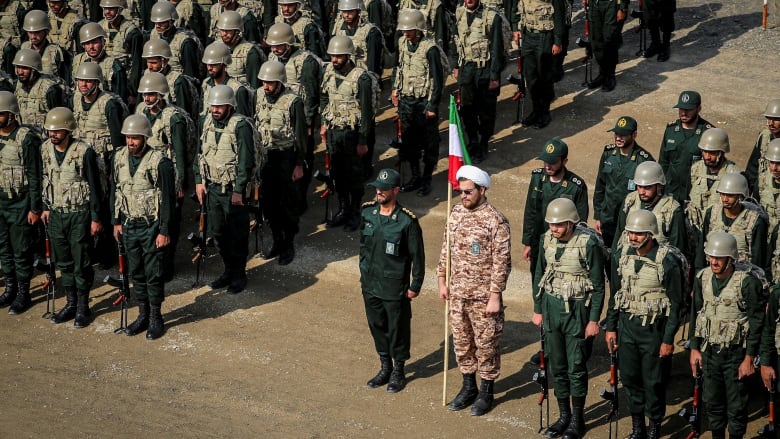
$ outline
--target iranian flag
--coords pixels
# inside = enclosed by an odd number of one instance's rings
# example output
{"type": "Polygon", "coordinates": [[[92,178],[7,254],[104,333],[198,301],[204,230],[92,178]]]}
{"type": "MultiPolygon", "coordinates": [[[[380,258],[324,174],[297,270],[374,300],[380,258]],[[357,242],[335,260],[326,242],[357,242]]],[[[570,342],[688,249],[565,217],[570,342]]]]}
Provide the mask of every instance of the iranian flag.
{"type": "Polygon", "coordinates": [[[449,113],[449,164],[448,179],[454,189],[459,191],[459,185],[456,176],[457,172],[462,165],[471,165],[471,160],[465,147],[461,121],[457,109],[454,96],[450,96],[449,113]]]}

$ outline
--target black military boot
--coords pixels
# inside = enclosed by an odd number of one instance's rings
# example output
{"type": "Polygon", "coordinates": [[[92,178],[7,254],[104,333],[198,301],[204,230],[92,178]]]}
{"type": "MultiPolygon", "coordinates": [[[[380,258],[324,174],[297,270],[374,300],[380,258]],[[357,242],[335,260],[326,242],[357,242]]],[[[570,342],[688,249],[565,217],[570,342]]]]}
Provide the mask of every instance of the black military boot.
{"type": "Polygon", "coordinates": [[[220,289],[230,285],[232,278],[231,274],[226,267],[225,271],[216,279],[209,284],[210,289],[220,289]]]}
{"type": "Polygon", "coordinates": [[[521,120],[521,124],[524,126],[531,126],[536,124],[539,118],[539,113],[533,110],[530,114],[521,120]]]}
{"type": "Polygon", "coordinates": [[[627,439],[646,439],[647,437],[644,415],[643,413],[635,414],[631,413],[632,421],[632,430],[627,439]]]}
{"type": "Polygon", "coordinates": [[[148,300],[139,302],[138,308],[139,312],[137,319],[129,325],[127,327],[125,330],[126,335],[133,336],[138,334],[143,331],[147,330],[149,323],[149,304],[148,300]]]}
{"type": "Polygon", "coordinates": [[[452,411],[459,411],[469,406],[476,400],[478,393],[476,382],[476,376],[475,372],[470,374],[463,374],[463,382],[462,387],[456,396],[448,405],[448,409],[452,411]]]}
{"type": "Polygon", "coordinates": [[[149,340],[154,340],[160,338],[164,333],[164,323],[163,318],[161,312],[161,305],[155,305],[151,304],[150,307],[149,323],[147,332],[145,337],[149,340]]]}
{"type": "Polygon", "coordinates": [[[339,195],[338,199],[339,203],[339,209],[327,225],[327,227],[336,227],[343,226],[347,221],[349,214],[349,201],[348,196],[339,195]]]}
{"type": "Polygon", "coordinates": [[[4,293],[0,297],[0,308],[9,306],[15,300],[18,293],[18,286],[16,276],[6,275],[4,281],[5,279],[5,289],[4,293]]]}
{"type": "Polygon", "coordinates": [[[245,269],[243,267],[234,275],[231,282],[226,291],[230,294],[236,294],[241,292],[247,287],[248,280],[245,269]]]}
{"type": "Polygon", "coordinates": [[[471,416],[482,416],[491,410],[494,397],[494,380],[481,379],[481,387],[476,400],[473,405],[471,411],[471,416]]]}
{"type": "Polygon", "coordinates": [[[571,420],[563,435],[563,439],[577,439],[582,438],[585,432],[584,409],[585,397],[572,397],[572,415],[571,420]]]}
{"type": "Polygon", "coordinates": [[[352,202],[350,204],[349,209],[349,213],[344,229],[347,232],[352,232],[358,229],[360,225],[361,219],[360,209],[361,205],[361,198],[352,194],[351,198],[352,202]]]}
{"type": "Polygon", "coordinates": [[[291,237],[286,238],[283,249],[282,249],[278,259],[278,264],[281,266],[285,266],[289,264],[293,261],[295,254],[294,244],[292,235],[291,237]]]}
{"type": "Polygon", "coordinates": [[[432,175],[434,168],[435,164],[425,164],[424,167],[423,172],[420,189],[417,191],[417,195],[421,197],[425,197],[431,193],[432,189],[431,182],[432,184],[432,175]]]}
{"type": "Polygon", "coordinates": [[[404,389],[406,384],[405,372],[404,367],[406,362],[399,360],[395,360],[395,364],[388,383],[387,388],[387,393],[396,393],[404,389]]]}
{"type": "Polygon", "coordinates": [[[422,182],[419,163],[415,159],[415,163],[409,162],[411,173],[411,178],[405,183],[401,186],[400,191],[403,192],[411,192],[421,188],[422,182]]]}
{"type": "Polygon", "coordinates": [[[722,429],[712,430],[712,439],[726,439],[725,428],[722,429]]]}
{"type": "Polygon", "coordinates": [[[596,77],[589,82],[588,81],[587,87],[590,89],[594,89],[602,87],[604,85],[606,78],[606,76],[600,72],[596,77]]]}
{"type": "Polygon", "coordinates": [[[378,373],[372,378],[367,382],[367,387],[374,388],[385,385],[389,382],[390,376],[393,370],[393,366],[392,359],[387,356],[380,356],[380,361],[381,367],[378,373]]]}
{"type": "Polygon", "coordinates": [[[559,398],[557,399],[559,410],[559,419],[549,426],[545,432],[545,436],[549,438],[557,438],[561,436],[568,427],[571,420],[572,416],[569,398],[559,398]]]}
{"type": "Polygon", "coordinates": [[[659,439],[661,436],[661,421],[656,421],[650,420],[648,429],[647,434],[647,439],[659,439]]]}
{"type": "Polygon", "coordinates": [[[661,38],[660,29],[657,27],[653,27],[649,29],[650,38],[651,42],[649,46],[645,49],[644,53],[638,54],[638,56],[642,56],[646,58],[650,58],[656,56],[660,52],[661,48],[661,38]]]}
{"type": "Polygon", "coordinates": [[[659,52],[657,57],[657,61],[662,62],[669,60],[670,56],[670,50],[671,32],[663,32],[663,41],[661,45],[661,48],[659,52]]]}
{"type": "Polygon", "coordinates": [[[76,289],[72,287],[65,287],[66,298],[66,302],[65,306],[51,317],[51,321],[56,324],[62,323],[70,320],[74,318],[76,314],[77,296],[76,289]]]}
{"type": "Polygon", "coordinates": [[[30,284],[30,280],[20,280],[17,282],[18,288],[18,292],[15,299],[11,304],[9,308],[9,315],[18,315],[23,313],[32,306],[31,298],[29,290],[30,284]]]}
{"type": "Polygon", "coordinates": [[[263,256],[263,259],[268,260],[272,259],[280,255],[284,247],[284,236],[282,230],[272,230],[272,239],[273,241],[272,246],[268,252],[263,256]]]}
{"type": "Polygon", "coordinates": [[[92,315],[89,306],[89,290],[77,290],[77,301],[76,314],[74,322],[74,328],[84,328],[90,324],[92,315]]]}

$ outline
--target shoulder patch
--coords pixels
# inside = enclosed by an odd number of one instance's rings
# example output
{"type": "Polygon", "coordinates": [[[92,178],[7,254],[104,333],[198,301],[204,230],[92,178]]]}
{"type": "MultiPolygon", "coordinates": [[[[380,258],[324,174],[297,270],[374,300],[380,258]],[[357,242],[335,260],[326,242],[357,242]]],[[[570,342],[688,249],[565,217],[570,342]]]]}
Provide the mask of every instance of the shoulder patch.
{"type": "Polygon", "coordinates": [[[612,150],[616,148],[617,146],[614,144],[609,144],[604,147],[605,151],[608,150],[612,150]]]}
{"type": "Polygon", "coordinates": [[[639,155],[646,159],[650,160],[650,156],[648,152],[644,150],[640,150],[639,153],[639,155]]]}
{"type": "Polygon", "coordinates": [[[579,186],[583,186],[584,184],[584,182],[580,177],[573,173],[570,173],[569,180],[570,181],[579,186]]]}
{"type": "Polygon", "coordinates": [[[543,174],[545,171],[545,169],[543,168],[537,168],[532,170],[532,174],[543,174]]]}
{"type": "Polygon", "coordinates": [[[704,127],[707,129],[712,128],[714,128],[714,125],[710,124],[711,123],[707,123],[705,125],[704,123],[704,127]]]}
{"type": "Polygon", "coordinates": [[[416,215],[410,210],[409,209],[405,207],[401,207],[401,211],[402,211],[407,214],[410,218],[415,219],[417,219],[416,215]]]}
{"type": "Polygon", "coordinates": [[[667,126],[667,127],[671,127],[676,126],[679,120],[679,119],[668,123],[667,126]]]}
{"type": "Polygon", "coordinates": [[[377,204],[376,200],[371,200],[373,201],[368,201],[363,203],[362,206],[362,208],[369,207],[373,206],[377,204]]]}

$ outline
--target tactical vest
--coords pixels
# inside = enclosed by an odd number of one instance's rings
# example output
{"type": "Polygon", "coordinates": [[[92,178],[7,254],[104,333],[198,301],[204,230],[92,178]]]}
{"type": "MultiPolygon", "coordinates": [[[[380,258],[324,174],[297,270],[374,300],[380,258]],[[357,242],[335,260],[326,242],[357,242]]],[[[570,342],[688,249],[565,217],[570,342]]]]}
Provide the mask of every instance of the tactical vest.
{"type": "Polygon", "coordinates": [[[768,230],[771,232],[780,221],[780,188],[775,188],[774,178],[768,170],[758,175],[758,191],[761,205],[768,214],[769,226],[768,230]]]}
{"type": "MultiPolygon", "coordinates": [[[[151,148],[158,151],[171,160],[174,165],[175,183],[175,189],[177,193],[183,190],[180,183],[181,178],[176,167],[177,161],[173,143],[172,142],[173,136],[171,132],[171,120],[174,114],[178,114],[183,118],[188,118],[187,114],[183,109],[168,103],[162,110],[162,114],[153,121],[151,128],[151,137],[147,138],[146,144],[151,148]]],[[[193,133],[188,133],[188,141],[197,142],[193,133]]],[[[186,145],[185,151],[188,153],[193,150],[192,145],[186,145]]],[[[146,112],[141,111],[140,114],[148,117],[146,112]]],[[[187,129],[194,131],[194,124],[187,129]]]]}
{"type": "Polygon", "coordinates": [[[295,43],[294,44],[300,47],[306,47],[305,34],[306,27],[311,23],[313,23],[312,15],[310,11],[302,10],[299,8],[300,15],[294,23],[286,22],[281,13],[275,17],[275,23],[286,23],[292,28],[295,39],[295,43]]]}
{"type": "MultiPolygon", "coordinates": [[[[659,229],[659,234],[653,236],[659,244],[668,244],[669,236],[671,232],[671,226],[675,212],[681,205],[670,195],[664,195],[653,207],[652,212],[656,217],[659,229]]],[[[635,191],[628,194],[624,202],[623,211],[626,215],[634,211],[642,209],[638,192],[635,191]]],[[[624,229],[620,239],[620,245],[626,249],[629,245],[627,232],[624,229]]]]}
{"type": "Polygon", "coordinates": [[[543,292],[563,301],[567,314],[569,310],[569,299],[585,300],[585,307],[590,304],[590,295],[593,290],[593,286],[587,264],[587,245],[590,235],[575,229],[571,238],[566,244],[553,237],[550,231],[544,233],[544,255],[546,262],[546,269],[539,282],[539,295],[543,292]],[[559,248],[564,248],[559,260],[555,260],[559,248]]]}
{"type": "Polygon", "coordinates": [[[150,221],[158,219],[159,211],[162,200],[161,190],[159,184],[158,166],[164,155],[158,150],[150,149],[145,152],[134,174],[131,176],[129,161],[129,152],[127,147],[123,147],[115,154],[113,174],[115,178],[116,189],[115,194],[115,214],[118,219],[121,212],[127,220],[144,219],[150,221]]]}
{"type": "Polygon", "coordinates": [[[655,260],[635,254],[628,255],[625,250],[621,256],[617,270],[622,279],[621,289],[616,292],[614,298],[615,304],[614,308],[630,314],[629,319],[636,317],[641,317],[643,327],[648,323],[653,324],[656,318],[660,316],[669,317],[671,309],[671,303],[663,286],[664,273],[663,260],[669,252],[669,248],[662,244],[657,248],[655,260]],[[643,264],[638,271],[635,271],[636,262],[642,262],[643,264]]]}
{"type": "Polygon", "coordinates": [[[235,183],[237,177],[238,155],[238,144],[235,132],[238,122],[245,120],[248,124],[252,124],[251,119],[234,112],[224,128],[217,128],[212,117],[206,117],[203,126],[201,137],[201,151],[198,157],[198,165],[203,181],[221,185],[224,193],[226,187],[235,183]],[[222,134],[217,141],[217,133],[222,134]]]}
{"type": "Polygon", "coordinates": [[[278,61],[285,65],[285,69],[287,80],[285,84],[305,102],[309,99],[305,89],[300,82],[303,72],[303,67],[305,62],[310,56],[315,59],[320,66],[322,65],[322,60],[312,52],[304,49],[296,49],[285,62],[271,52],[267,55],[269,60],[278,61]]]}
{"type": "Polygon", "coordinates": [[[690,203],[703,212],[714,204],[717,204],[719,197],[717,191],[718,183],[723,176],[728,173],[736,173],[740,172],[738,167],[730,160],[725,160],[725,164],[721,168],[716,175],[709,174],[703,160],[699,160],[692,165],[691,172],[691,187],[689,195],[690,203]],[[708,181],[713,181],[712,186],[708,187],[708,181]]]}
{"type": "Polygon", "coordinates": [[[89,57],[84,51],[75,55],[73,59],[71,76],[75,90],[78,91],[78,83],[76,77],[80,65],[86,62],[97,62],[101,70],[103,80],[100,85],[100,89],[108,91],[113,91],[111,86],[114,73],[113,68],[113,58],[107,55],[107,51],[101,61],[96,61],[89,57]]]}
{"type": "MultiPolygon", "coordinates": [[[[214,40],[218,41],[222,41],[221,36],[217,27],[218,22],[221,15],[225,10],[217,1],[210,9],[210,13],[211,35],[214,40]]],[[[240,5],[235,11],[241,15],[242,19],[251,12],[247,7],[240,5]]]]}
{"type": "Polygon", "coordinates": [[[19,20],[18,21],[17,12],[20,7],[20,2],[11,0],[7,5],[0,10],[0,37],[18,49],[21,44],[19,20]]]}
{"type": "MultiPolygon", "coordinates": [[[[200,47],[200,42],[195,34],[191,30],[183,28],[177,28],[169,44],[171,50],[172,56],[168,61],[168,64],[173,71],[183,72],[183,67],[180,60],[181,48],[184,43],[188,40],[192,40],[198,48],[198,57],[200,57],[202,51],[200,47]]],[[[153,28],[150,34],[150,39],[159,38],[163,38],[153,28]]]]}
{"type": "Polygon", "coordinates": [[[38,127],[43,127],[46,115],[50,109],[47,102],[46,95],[48,91],[51,87],[61,87],[64,92],[65,86],[63,81],[59,78],[44,74],[39,77],[28,91],[21,82],[17,81],[14,94],[15,93],[18,103],[22,122],[38,127]]]}
{"type": "Polygon", "coordinates": [[[48,13],[51,29],[48,34],[48,39],[50,42],[68,50],[72,53],[78,53],[82,48],[77,46],[78,36],[75,31],[75,25],[85,20],[72,10],[69,10],[64,17],[60,18],[55,15],[50,11],[48,13]]]}
{"type": "MultiPolygon", "coordinates": [[[[208,103],[210,90],[215,86],[209,85],[207,80],[202,81],[202,96],[203,94],[201,115],[207,118],[210,113],[210,106],[208,103]]],[[[239,90],[243,88],[247,88],[247,85],[242,83],[229,75],[227,81],[223,84],[232,88],[237,99],[238,98],[239,90]]]]}
{"type": "MultiPolygon", "coordinates": [[[[354,54],[351,58],[357,67],[368,70],[367,60],[368,56],[368,50],[367,39],[370,31],[375,28],[381,33],[381,30],[374,24],[366,20],[360,19],[360,23],[357,28],[353,36],[349,36],[346,30],[339,27],[337,27],[334,35],[339,35],[348,36],[352,40],[354,47],[354,54]]],[[[380,52],[377,56],[382,56],[380,52]]]]}
{"type": "Polygon", "coordinates": [[[274,103],[270,103],[264,93],[258,93],[257,98],[256,111],[255,115],[256,125],[259,134],[262,147],[266,153],[271,150],[285,150],[293,147],[295,138],[295,134],[291,116],[293,103],[298,96],[289,89],[285,89],[274,103]]]}
{"type": "Polygon", "coordinates": [[[195,6],[191,0],[178,0],[175,4],[177,13],[179,17],[178,21],[175,22],[177,28],[187,28],[192,29],[190,21],[193,15],[195,6]]]}
{"type": "Polygon", "coordinates": [[[427,53],[433,47],[437,50],[441,50],[429,36],[420,41],[415,51],[411,52],[405,42],[399,44],[399,65],[397,70],[396,87],[402,96],[408,96],[416,98],[430,98],[434,84],[430,72],[430,66],[427,60],[427,53]]]}
{"type": "Polygon", "coordinates": [[[42,184],[44,202],[53,210],[61,210],[67,212],[82,211],[89,208],[90,196],[90,187],[83,168],[85,153],[91,148],[89,144],[72,137],[71,141],[61,164],[57,162],[55,146],[48,140],[44,143],[41,150],[43,167],[42,184]]]}
{"type": "MultiPolygon", "coordinates": [[[[65,55],[61,47],[53,43],[49,43],[45,47],[43,51],[38,53],[41,55],[42,67],[41,73],[58,77],[66,72],[60,72],[56,70],[58,63],[65,59],[65,55]]],[[[21,47],[33,50],[29,41],[25,41],[21,47]]]]}
{"type": "Polygon", "coordinates": [[[255,44],[242,39],[240,43],[233,48],[231,53],[232,63],[226,66],[228,75],[242,83],[247,84],[248,80],[246,71],[247,67],[247,57],[251,50],[256,48],[257,52],[261,55],[259,62],[263,63],[265,58],[263,51],[255,44]]]}
{"type": "Polygon", "coordinates": [[[346,76],[342,75],[334,69],[333,65],[329,63],[326,68],[323,80],[323,93],[328,94],[328,102],[326,107],[323,112],[322,117],[330,127],[345,128],[353,128],[359,126],[361,122],[361,110],[358,98],[358,82],[360,78],[366,70],[359,67],[354,67],[346,76]]]}
{"type": "Polygon", "coordinates": [[[125,46],[129,33],[138,28],[130,21],[123,18],[121,23],[118,29],[111,28],[107,20],[101,20],[99,23],[104,30],[107,36],[105,40],[105,51],[108,58],[113,58],[118,60],[123,69],[127,70],[129,75],[129,71],[132,62],[131,55],[125,46]]]}
{"type": "MultiPolygon", "coordinates": [[[[521,5],[520,17],[522,17],[521,26],[525,29],[536,31],[550,31],[554,29],[554,23],[553,16],[555,11],[551,0],[524,0],[518,4],[521,5]]],[[[560,11],[562,14],[564,11],[560,11]]]]}
{"type": "Polygon", "coordinates": [[[769,161],[765,157],[769,144],[773,138],[771,131],[767,128],[764,128],[760,134],[761,143],[759,147],[760,149],[760,154],[758,162],[758,171],[759,175],[768,172],[769,166],[769,161]]]}
{"type": "Polygon", "coordinates": [[[85,109],[81,94],[75,94],[73,108],[74,114],[77,124],[77,128],[73,134],[77,137],[91,144],[96,153],[101,157],[108,151],[113,151],[114,146],[111,142],[111,137],[106,116],[106,108],[109,102],[113,99],[121,100],[117,95],[105,91],[101,91],[98,97],[88,110],[85,109]]]}
{"type": "Polygon", "coordinates": [[[22,142],[30,132],[29,128],[24,126],[20,126],[12,133],[7,137],[0,137],[0,144],[2,144],[0,151],[0,190],[6,194],[9,199],[16,199],[21,195],[27,193],[29,189],[29,184],[25,167],[22,142]]]}
{"type": "Polygon", "coordinates": [[[741,264],[735,264],[734,272],[726,285],[721,291],[718,297],[715,298],[711,280],[714,275],[711,269],[703,269],[696,276],[701,280],[703,304],[696,318],[696,325],[695,336],[703,338],[702,352],[711,344],[718,344],[721,348],[733,345],[744,345],[749,326],[748,317],[746,311],[747,307],[742,292],[742,286],[750,271],[749,266],[741,264]]]}
{"type": "Polygon", "coordinates": [[[722,210],[718,205],[711,210],[708,233],[719,232],[726,232],[735,237],[737,244],[739,260],[751,262],[752,256],[752,234],[755,226],[762,213],[757,206],[749,202],[742,201],[743,209],[732,222],[731,226],[726,226],[723,220],[723,215],[722,210]]]}
{"type": "Polygon", "coordinates": [[[490,29],[496,13],[485,6],[481,6],[481,10],[478,15],[467,12],[465,7],[462,6],[457,8],[456,17],[456,24],[458,33],[455,37],[456,46],[458,54],[458,64],[462,65],[468,62],[475,62],[479,68],[484,68],[491,59],[490,29]],[[475,15],[470,26],[468,23],[468,15],[475,15]]]}

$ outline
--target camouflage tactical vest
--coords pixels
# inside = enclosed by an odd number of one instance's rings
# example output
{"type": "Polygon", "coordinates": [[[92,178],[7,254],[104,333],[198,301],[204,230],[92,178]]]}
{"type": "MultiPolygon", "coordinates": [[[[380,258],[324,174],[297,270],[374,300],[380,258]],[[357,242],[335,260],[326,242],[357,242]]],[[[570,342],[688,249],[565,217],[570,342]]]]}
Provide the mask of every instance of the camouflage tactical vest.
{"type": "Polygon", "coordinates": [[[61,87],[64,95],[66,92],[66,87],[62,79],[48,75],[41,74],[30,89],[26,90],[22,83],[17,81],[14,93],[15,93],[19,105],[20,115],[22,122],[38,127],[43,127],[46,114],[50,109],[47,102],[46,95],[48,91],[51,87],[61,87]]]}
{"type": "MultiPolygon", "coordinates": [[[[185,119],[188,143],[185,147],[185,153],[189,155],[194,152],[197,140],[194,124],[187,114],[186,111],[172,104],[167,104],[162,110],[162,114],[152,122],[151,131],[152,135],[147,140],[147,145],[151,148],[158,151],[171,160],[174,166],[176,192],[182,192],[181,181],[183,176],[180,176],[176,167],[177,161],[174,146],[172,143],[173,136],[171,130],[171,119],[176,114],[185,119]]],[[[135,113],[148,117],[148,112],[142,110],[135,113]]]]}
{"type": "Polygon", "coordinates": [[[99,23],[104,30],[107,36],[105,40],[105,50],[107,57],[117,59],[122,67],[129,72],[130,67],[132,62],[131,55],[125,46],[128,34],[137,28],[131,21],[123,18],[121,23],[118,29],[111,28],[107,20],[101,20],[99,23]]]}
{"type": "Polygon", "coordinates": [[[305,89],[300,82],[303,72],[303,67],[306,60],[310,57],[316,60],[318,64],[322,65],[322,60],[312,52],[304,49],[296,49],[290,56],[286,62],[270,52],[267,59],[280,62],[285,65],[285,69],[287,80],[285,84],[305,102],[309,99],[305,89]]]}
{"type": "Polygon", "coordinates": [[[286,23],[292,28],[295,39],[295,43],[294,44],[300,47],[306,47],[305,36],[305,32],[306,28],[313,20],[311,11],[298,9],[300,14],[296,21],[292,23],[286,22],[284,18],[281,14],[281,7],[280,12],[275,18],[275,23],[286,23]]]}
{"type": "Polygon", "coordinates": [[[84,22],[84,19],[72,10],[69,10],[64,17],[60,18],[55,15],[50,11],[48,13],[51,29],[48,34],[48,38],[50,42],[68,50],[72,53],[76,53],[80,51],[81,47],[77,46],[78,35],[76,34],[75,27],[78,23],[84,22]]]}
{"type": "Polygon", "coordinates": [[[328,126],[342,128],[353,128],[359,126],[361,122],[361,111],[360,104],[358,100],[358,82],[365,70],[359,67],[355,67],[345,76],[336,71],[332,64],[329,63],[326,68],[323,79],[323,93],[328,94],[328,103],[322,114],[323,121],[327,122],[328,126]]]}
{"type": "Polygon", "coordinates": [[[0,149],[0,190],[6,194],[11,199],[15,199],[21,194],[28,192],[29,188],[29,184],[25,167],[22,143],[27,135],[31,132],[29,128],[25,126],[19,126],[9,137],[0,137],[0,144],[3,146],[0,149]]]}
{"type": "Polygon", "coordinates": [[[495,11],[483,6],[479,14],[475,13],[471,25],[468,24],[468,17],[470,14],[464,6],[459,6],[456,12],[456,24],[458,33],[454,36],[458,55],[458,64],[462,65],[468,62],[475,62],[479,68],[484,68],[491,59],[490,36],[490,29],[495,16],[495,11]]]}
{"type": "MultiPolygon", "coordinates": [[[[375,28],[381,33],[381,30],[374,24],[366,20],[360,19],[360,23],[357,28],[353,36],[349,36],[346,30],[338,26],[333,34],[337,36],[341,35],[350,37],[354,45],[354,54],[351,58],[357,67],[368,70],[367,62],[368,56],[368,50],[367,39],[370,31],[375,28]]],[[[380,56],[383,54],[376,54],[380,56]]]]}
{"type": "Polygon", "coordinates": [[[258,45],[242,39],[232,50],[231,56],[232,58],[232,63],[226,66],[227,70],[229,76],[234,78],[240,82],[248,85],[248,80],[246,71],[247,67],[247,57],[251,50],[255,49],[261,55],[259,61],[262,65],[265,59],[264,53],[258,45]]]}
{"type": "Polygon", "coordinates": [[[750,271],[749,265],[735,263],[735,269],[727,284],[721,291],[718,297],[715,298],[711,280],[714,275],[711,269],[702,269],[696,276],[701,280],[703,304],[696,318],[696,325],[695,336],[703,338],[702,352],[711,344],[718,344],[721,348],[733,345],[744,345],[749,326],[746,303],[742,293],[742,285],[750,271]]]}
{"type": "Polygon", "coordinates": [[[703,160],[699,160],[692,165],[691,172],[691,187],[689,195],[690,203],[703,212],[713,205],[718,203],[719,197],[717,191],[719,181],[726,173],[735,173],[740,172],[738,167],[730,160],[725,160],[724,164],[716,175],[709,174],[703,160]],[[713,181],[711,187],[707,186],[709,181],[713,181]]]}
{"type": "Polygon", "coordinates": [[[240,114],[234,113],[229,120],[224,128],[217,128],[212,117],[206,117],[203,126],[201,137],[201,151],[198,157],[198,165],[203,181],[223,185],[223,192],[226,186],[235,184],[237,176],[238,154],[238,145],[235,133],[238,122],[243,120],[252,125],[252,120],[240,114]],[[217,133],[221,134],[217,142],[217,133]]]}
{"type": "Polygon", "coordinates": [[[84,51],[75,55],[72,62],[71,76],[74,88],[77,95],[79,94],[78,89],[78,85],[76,77],[79,66],[86,62],[97,62],[102,72],[103,80],[100,85],[100,89],[108,91],[113,91],[111,87],[114,73],[113,68],[113,61],[115,60],[106,53],[101,61],[96,61],[89,57],[84,51]]]}
{"type": "Polygon", "coordinates": [[[42,153],[43,173],[42,178],[43,200],[52,210],[63,210],[67,212],[82,211],[89,208],[90,196],[89,183],[83,169],[84,158],[87,150],[91,149],[90,145],[71,136],[71,141],[61,165],[57,161],[55,147],[48,139],[42,146],[42,153]]]}
{"type": "Polygon", "coordinates": [[[74,98],[73,112],[77,123],[77,127],[73,134],[77,137],[91,144],[96,153],[101,157],[108,151],[113,151],[114,146],[111,142],[111,135],[106,117],[106,108],[109,102],[113,99],[122,102],[118,96],[110,92],[101,91],[96,101],[92,103],[88,110],[86,110],[81,95],[77,94],[74,98]]]}
{"type": "Polygon", "coordinates": [[[293,147],[295,138],[294,128],[291,120],[292,106],[298,96],[289,89],[285,89],[274,103],[269,102],[264,92],[257,95],[256,113],[255,114],[256,126],[260,137],[261,145],[265,152],[272,150],[285,150],[293,147]]]}
{"type": "MultiPolygon", "coordinates": [[[[173,71],[183,72],[183,67],[180,60],[181,48],[186,41],[191,40],[197,45],[197,55],[199,60],[202,53],[200,41],[195,34],[191,30],[183,28],[177,28],[169,44],[171,50],[172,56],[168,61],[168,64],[173,71]]],[[[153,28],[150,34],[150,39],[161,38],[161,37],[153,28]]]]}
{"type": "Polygon", "coordinates": [[[431,94],[433,90],[434,82],[431,77],[430,68],[427,59],[427,53],[432,47],[436,47],[436,50],[442,50],[435,43],[432,38],[426,37],[420,41],[416,50],[412,52],[408,49],[408,45],[404,43],[399,44],[399,64],[396,75],[396,89],[398,89],[401,96],[408,96],[416,98],[430,98],[431,94]]]}
{"type": "Polygon", "coordinates": [[[21,46],[20,24],[17,16],[17,12],[20,7],[20,2],[11,0],[5,7],[0,8],[0,39],[4,40],[17,48],[21,46]]]}
{"type": "Polygon", "coordinates": [[[649,323],[653,324],[656,318],[660,316],[669,317],[671,309],[671,304],[663,286],[664,273],[663,260],[669,252],[669,246],[661,245],[657,248],[656,256],[654,260],[635,254],[628,255],[625,250],[621,256],[617,270],[622,279],[621,288],[615,294],[615,309],[630,313],[629,319],[636,317],[642,317],[642,326],[646,325],[650,317],[649,323]],[[639,270],[635,272],[636,262],[644,263],[639,270]]]}
{"type": "MultiPolygon", "coordinates": [[[[555,11],[551,0],[524,0],[519,3],[519,14],[521,17],[521,26],[526,29],[536,31],[551,31],[554,27],[554,23],[553,16],[555,11]]],[[[564,11],[560,11],[562,14],[564,11]]]]}
{"type": "Polygon", "coordinates": [[[737,244],[739,260],[751,262],[752,256],[752,233],[758,219],[764,214],[757,205],[746,201],[742,201],[743,209],[732,222],[731,226],[726,226],[723,220],[722,208],[717,206],[711,210],[710,221],[708,233],[719,232],[726,232],[735,237],[737,244]]]}
{"type": "Polygon", "coordinates": [[[759,174],[758,181],[758,191],[761,205],[768,214],[769,224],[768,230],[771,232],[780,221],[780,188],[775,188],[774,178],[768,170],[759,174]]]}
{"type": "Polygon", "coordinates": [[[769,143],[773,140],[773,136],[771,132],[768,128],[764,128],[759,135],[761,140],[760,149],[760,154],[758,162],[758,171],[759,175],[768,172],[769,167],[769,163],[767,159],[765,159],[765,155],[767,151],[769,143]]]}
{"type": "MultiPolygon", "coordinates": [[[[43,51],[38,53],[41,55],[42,67],[41,73],[53,76],[59,76],[66,72],[58,72],[56,69],[59,63],[66,58],[65,52],[62,47],[52,43],[48,43],[45,47],[43,51]]],[[[29,41],[25,41],[21,47],[33,50],[29,41]]]]}
{"type": "Polygon", "coordinates": [[[164,156],[160,151],[153,149],[148,149],[144,154],[134,174],[131,176],[129,161],[129,151],[127,147],[121,147],[115,155],[113,173],[116,182],[115,201],[115,214],[118,219],[121,212],[127,220],[145,219],[151,221],[157,220],[162,199],[161,191],[159,185],[158,166],[164,156]]]}
{"type": "Polygon", "coordinates": [[[587,245],[590,235],[576,229],[568,242],[564,243],[554,238],[549,230],[544,235],[544,248],[546,264],[546,268],[538,285],[541,293],[549,294],[564,301],[565,312],[569,312],[569,299],[584,300],[588,307],[593,286],[587,264],[587,245]],[[556,255],[562,247],[563,252],[557,261],[556,255]]]}
{"type": "MultiPolygon", "coordinates": [[[[671,232],[671,226],[675,210],[676,211],[681,205],[670,195],[664,195],[653,207],[652,212],[656,217],[660,233],[653,236],[659,244],[668,244],[668,238],[671,232]]],[[[638,192],[635,191],[628,194],[624,202],[623,212],[628,214],[636,210],[642,209],[638,192]]],[[[627,233],[624,229],[620,237],[619,246],[626,248],[630,246],[627,233]]]]}

